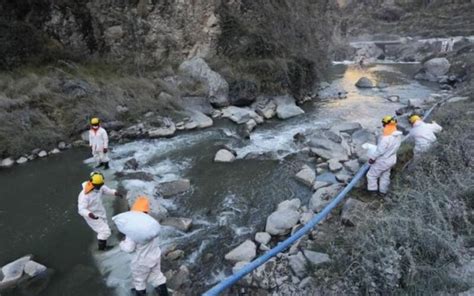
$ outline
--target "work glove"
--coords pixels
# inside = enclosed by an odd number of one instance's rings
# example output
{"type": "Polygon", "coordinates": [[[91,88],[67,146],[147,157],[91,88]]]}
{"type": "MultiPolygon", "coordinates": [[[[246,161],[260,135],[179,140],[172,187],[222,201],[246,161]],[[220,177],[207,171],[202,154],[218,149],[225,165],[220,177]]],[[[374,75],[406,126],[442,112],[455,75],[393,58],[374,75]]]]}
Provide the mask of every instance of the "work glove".
{"type": "Polygon", "coordinates": [[[107,153],[108,152],[108,148],[103,148],[103,153],[107,153]]]}
{"type": "Polygon", "coordinates": [[[100,218],[96,216],[91,212],[88,214],[89,218],[96,220],[100,218]]]}
{"type": "Polygon", "coordinates": [[[374,164],[375,162],[375,160],[373,159],[369,159],[368,162],[370,164],[374,164]]]}

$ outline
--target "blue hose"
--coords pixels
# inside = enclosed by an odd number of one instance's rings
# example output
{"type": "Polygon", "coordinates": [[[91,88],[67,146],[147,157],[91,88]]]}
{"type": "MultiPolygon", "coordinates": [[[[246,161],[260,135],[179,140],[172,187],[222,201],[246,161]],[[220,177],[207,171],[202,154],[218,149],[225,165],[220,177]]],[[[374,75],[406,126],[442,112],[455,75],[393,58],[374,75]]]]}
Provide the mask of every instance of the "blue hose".
{"type": "MultiPolygon", "coordinates": [[[[371,166],[367,163],[361,167],[348,185],[319,213],[313,217],[310,221],[294,234],[264,254],[248,264],[234,274],[226,278],[209,290],[204,293],[203,296],[213,296],[218,295],[226,289],[230,287],[246,275],[254,270],[279,253],[282,252],[316,226],[320,222],[343,200],[346,195],[367,172],[370,167],[371,166]]],[[[435,107],[441,104],[441,102],[431,107],[423,116],[426,120],[431,114],[435,107]]]]}
{"type": "Polygon", "coordinates": [[[352,180],[321,212],[316,215],[306,224],[294,234],[263,255],[246,265],[236,273],[228,277],[212,288],[203,294],[203,296],[212,296],[217,295],[234,284],[247,274],[251,272],[279,253],[285,250],[296,241],[316,226],[320,222],[331,212],[333,208],[337,206],[346,195],[357,183],[365,174],[368,170],[370,166],[368,164],[364,164],[359,170],[352,180]]]}

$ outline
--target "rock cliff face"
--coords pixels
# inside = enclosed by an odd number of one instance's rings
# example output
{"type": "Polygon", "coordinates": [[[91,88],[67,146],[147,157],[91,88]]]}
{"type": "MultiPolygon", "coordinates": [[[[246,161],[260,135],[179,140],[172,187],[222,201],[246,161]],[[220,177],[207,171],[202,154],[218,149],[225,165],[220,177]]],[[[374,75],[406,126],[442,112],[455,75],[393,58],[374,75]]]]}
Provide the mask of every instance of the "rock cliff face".
{"type": "Polygon", "coordinates": [[[327,43],[330,29],[327,24],[331,4],[327,0],[277,1],[166,0],[143,0],[127,1],[119,0],[79,1],[65,0],[61,1],[43,0],[33,1],[27,0],[11,1],[0,3],[0,30],[2,38],[0,66],[11,67],[27,61],[55,61],[58,57],[81,60],[100,57],[109,61],[133,65],[141,71],[159,66],[176,65],[192,57],[203,57],[207,62],[218,61],[214,65],[221,69],[227,62],[241,62],[232,66],[227,78],[250,75],[260,87],[269,89],[275,84],[299,94],[302,88],[308,89],[317,77],[318,72],[325,67],[327,43]]]}

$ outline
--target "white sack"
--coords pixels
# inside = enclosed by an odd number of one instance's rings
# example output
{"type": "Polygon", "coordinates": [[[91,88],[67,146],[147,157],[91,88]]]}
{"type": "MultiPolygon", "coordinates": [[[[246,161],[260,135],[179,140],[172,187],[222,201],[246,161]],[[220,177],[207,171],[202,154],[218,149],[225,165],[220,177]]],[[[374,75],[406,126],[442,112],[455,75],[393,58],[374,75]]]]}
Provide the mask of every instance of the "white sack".
{"type": "Polygon", "coordinates": [[[147,214],[141,212],[133,211],[128,211],[115,216],[111,219],[115,222],[119,231],[124,234],[135,242],[140,244],[149,241],[157,236],[160,230],[160,224],[153,218],[147,214]]]}

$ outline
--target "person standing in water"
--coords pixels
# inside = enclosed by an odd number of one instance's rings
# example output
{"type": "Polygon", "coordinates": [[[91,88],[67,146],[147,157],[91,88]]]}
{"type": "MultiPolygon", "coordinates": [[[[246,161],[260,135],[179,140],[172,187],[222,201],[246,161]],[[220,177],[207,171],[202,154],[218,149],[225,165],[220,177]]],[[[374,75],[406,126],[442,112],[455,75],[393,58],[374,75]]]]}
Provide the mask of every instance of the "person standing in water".
{"type": "Polygon", "coordinates": [[[92,154],[98,163],[96,167],[97,168],[103,167],[105,169],[109,169],[108,146],[109,140],[108,135],[105,129],[100,126],[100,122],[99,118],[92,118],[90,122],[91,126],[89,133],[89,145],[92,150],[92,154]]]}

